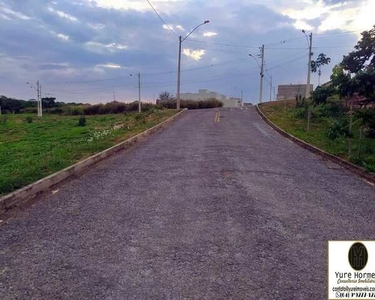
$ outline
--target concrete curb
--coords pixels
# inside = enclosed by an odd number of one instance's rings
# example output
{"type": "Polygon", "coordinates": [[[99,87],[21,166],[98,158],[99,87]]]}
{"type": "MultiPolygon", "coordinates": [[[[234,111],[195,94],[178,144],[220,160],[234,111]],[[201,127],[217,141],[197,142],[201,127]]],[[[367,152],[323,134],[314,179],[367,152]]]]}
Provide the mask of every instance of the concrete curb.
{"type": "Polygon", "coordinates": [[[89,167],[121,150],[128,148],[134,144],[143,140],[154,133],[165,127],[188,110],[184,109],[173,116],[149,129],[122,142],[112,147],[94,155],[49,176],[41,179],[29,185],[0,198],[0,214],[4,213],[12,208],[16,207],[43,192],[49,189],[55,185],[71,177],[80,173],[89,167]]]}
{"type": "Polygon", "coordinates": [[[269,124],[273,129],[285,137],[291,140],[300,146],[314,153],[319,155],[325,159],[332,161],[340,165],[366,180],[371,183],[375,184],[375,174],[368,171],[363,168],[341,158],[334,155],[328,153],[290,134],[285,131],[270,121],[263,113],[260,109],[258,105],[256,105],[257,112],[265,122],[269,124]]]}

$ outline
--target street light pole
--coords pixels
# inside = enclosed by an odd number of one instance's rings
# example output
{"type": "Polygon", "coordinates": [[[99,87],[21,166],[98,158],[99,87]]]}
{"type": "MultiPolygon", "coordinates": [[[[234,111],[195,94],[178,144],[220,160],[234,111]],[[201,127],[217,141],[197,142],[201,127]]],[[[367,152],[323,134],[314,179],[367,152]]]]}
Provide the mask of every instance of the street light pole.
{"type": "Polygon", "coordinates": [[[270,103],[272,100],[272,86],[273,88],[272,76],[270,76],[270,103]]]}
{"type": "Polygon", "coordinates": [[[177,91],[177,110],[180,110],[180,82],[181,64],[181,54],[182,40],[182,36],[179,36],[179,47],[178,64],[178,74],[177,91]]]}
{"type": "MultiPolygon", "coordinates": [[[[137,75],[138,79],[138,110],[140,114],[141,112],[141,85],[141,75],[140,71],[137,75]]],[[[131,77],[134,77],[133,74],[130,74],[131,77]]]]}
{"type": "Polygon", "coordinates": [[[188,38],[193,32],[201,26],[206,24],[210,22],[207,20],[197,26],[191,31],[183,38],[181,37],[183,36],[179,36],[179,45],[178,64],[178,69],[177,88],[177,96],[176,94],[177,100],[177,110],[181,109],[180,108],[180,92],[181,74],[181,58],[182,42],[188,38]]]}
{"type": "Polygon", "coordinates": [[[311,92],[310,88],[311,76],[311,62],[313,53],[312,52],[312,41],[313,35],[314,34],[310,33],[309,38],[306,34],[305,30],[302,30],[302,31],[305,35],[307,39],[308,47],[309,45],[308,63],[308,68],[307,81],[306,92],[306,96],[305,94],[306,99],[310,97],[310,92],[311,92]]]}
{"type": "Polygon", "coordinates": [[[260,99],[259,103],[262,103],[263,93],[263,85],[264,69],[264,45],[262,45],[261,50],[261,60],[262,58],[261,65],[260,82],[260,99]]]}
{"type": "Polygon", "coordinates": [[[42,100],[43,99],[42,94],[42,87],[43,86],[39,85],[39,86],[40,102],[39,100],[40,110],[39,108],[40,115],[38,116],[42,117],[43,113],[43,109],[42,100]]]}
{"type": "Polygon", "coordinates": [[[141,113],[141,75],[142,74],[138,73],[138,82],[139,98],[138,103],[139,113],[141,113]]]}

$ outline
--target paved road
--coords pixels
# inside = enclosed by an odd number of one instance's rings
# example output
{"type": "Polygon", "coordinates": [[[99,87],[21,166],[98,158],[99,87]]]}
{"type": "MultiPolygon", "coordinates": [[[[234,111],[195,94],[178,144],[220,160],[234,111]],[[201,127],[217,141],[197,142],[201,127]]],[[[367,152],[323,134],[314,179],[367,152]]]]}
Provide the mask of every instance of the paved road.
{"type": "Polygon", "coordinates": [[[278,135],[259,118],[254,109],[244,110],[222,110],[220,122],[215,122],[215,110],[190,111],[171,127],[155,135],[131,150],[117,155],[93,168],[82,176],[60,187],[58,193],[45,196],[32,207],[19,213],[5,225],[0,227],[0,299],[305,299],[327,299],[327,239],[374,239],[375,188],[334,164],[326,162],[278,135]]]}

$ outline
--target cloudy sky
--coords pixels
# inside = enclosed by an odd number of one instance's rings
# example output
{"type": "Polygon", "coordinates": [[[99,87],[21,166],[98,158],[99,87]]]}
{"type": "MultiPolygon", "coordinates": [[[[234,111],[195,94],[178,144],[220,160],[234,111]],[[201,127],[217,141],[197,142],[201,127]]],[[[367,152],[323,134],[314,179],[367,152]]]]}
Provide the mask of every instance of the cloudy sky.
{"type": "MultiPolygon", "coordinates": [[[[42,83],[44,95],[48,94],[56,96],[59,101],[69,101],[97,103],[112,101],[114,92],[117,101],[134,101],[137,97],[137,78],[129,75],[140,72],[142,81],[142,98],[146,100],[156,99],[161,91],[168,91],[172,94],[176,93],[178,45],[178,35],[184,36],[196,26],[206,20],[210,20],[209,24],[202,26],[183,42],[182,67],[182,92],[193,92],[205,88],[231,96],[239,96],[242,89],[246,102],[259,102],[259,68],[256,60],[248,55],[258,56],[260,45],[265,44],[266,78],[264,92],[269,99],[269,79],[271,75],[275,84],[306,83],[308,53],[306,37],[301,31],[313,32],[313,51],[315,56],[322,52],[332,58],[332,65],[323,68],[322,83],[329,78],[332,67],[342,59],[355,45],[361,31],[370,29],[375,23],[373,16],[375,9],[374,0],[218,0],[149,0],[168,25],[163,24],[146,0],[0,0],[0,94],[23,99],[35,98],[35,92],[26,83],[38,80],[42,83]]],[[[312,74],[313,84],[317,85],[318,75],[312,74]]]]}

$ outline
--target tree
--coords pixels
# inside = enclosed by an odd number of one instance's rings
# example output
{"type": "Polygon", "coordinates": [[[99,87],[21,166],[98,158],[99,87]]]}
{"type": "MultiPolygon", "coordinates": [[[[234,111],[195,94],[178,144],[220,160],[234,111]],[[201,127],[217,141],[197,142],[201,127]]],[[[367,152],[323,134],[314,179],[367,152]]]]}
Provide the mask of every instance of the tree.
{"type": "Polygon", "coordinates": [[[362,37],[355,47],[355,51],[353,51],[346,56],[344,58],[341,64],[343,68],[351,73],[356,73],[360,71],[364,71],[367,67],[375,68],[375,25],[370,31],[365,31],[361,33],[362,37]]]}
{"type": "Polygon", "coordinates": [[[56,102],[55,103],[56,98],[54,97],[44,97],[46,98],[42,98],[43,109],[44,108],[50,108],[58,106],[56,102]]]}
{"type": "Polygon", "coordinates": [[[173,95],[170,95],[170,93],[166,91],[162,92],[159,95],[159,100],[162,101],[174,100],[174,99],[173,95]]]}
{"type": "Polygon", "coordinates": [[[327,65],[331,62],[331,58],[327,57],[324,53],[320,53],[317,58],[316,60],[311,62],[311,72],[315,73],[316,72],[318,71],[319,80],[318,82],[318,86],[320,86],[320,77],[322,73],[321,71],[321,67],[325,65],[327,65]]]}
{"type": "Polygon", "coordinates": [[[362,36],[361,40],[356,43],[355,50],[351,52],[346,56],[345,56],[339,66],[335,66],[331,78],[333,86],[341,97],[352,96],[356,94],[370,99],[375,100],[375,27],[369,31],[365,31],[361,34],[362,36]]]}
{"type": "Polygon", "coordinates": [[[351,83],[351,78],[350,74],[344,72],[344,70],[342,66],[341,65],[337,65],[333,68],[333,72],[330,78],[331,78],[332,85],[335,89],[336,94],[337,94],[341,97],[339,98],[344,98],[347,96],[351,96],[355,93],[355,89],[352,82],[351,83]]]}
{"type": "Polygon", "coordinates": [[[312,99],[314,106],[315,106],[327,103],[327,99],[333,94],[333,90],[331,86],[325,87],[318,86],[314,92],[312,92],[312,99]]]}
{"type": "Polygon", "coordinates": [[[324,53],[320,53],[316,60],[311,62],[311,72],[316,73],[322,66],[327,65],[331,62],[331,58],[327,57],[324,53]]]}

